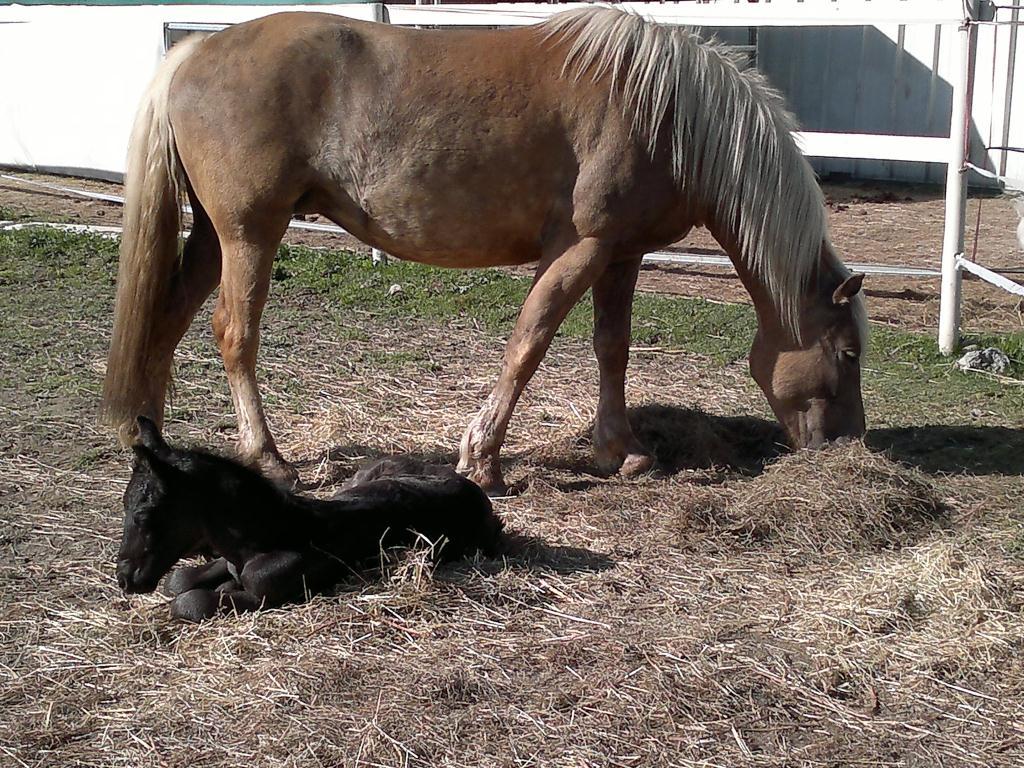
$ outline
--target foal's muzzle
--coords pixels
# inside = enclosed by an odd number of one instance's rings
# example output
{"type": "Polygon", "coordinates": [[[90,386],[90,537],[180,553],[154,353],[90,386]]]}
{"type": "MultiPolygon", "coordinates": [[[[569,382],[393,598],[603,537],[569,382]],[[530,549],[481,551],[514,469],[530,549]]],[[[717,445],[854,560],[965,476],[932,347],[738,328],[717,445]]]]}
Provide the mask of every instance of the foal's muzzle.
{"type": "Polygon", "coordinates": [[[146,583],[141,577],[140,570],[134,567],[131,561],[127,560],[120,560],[118,563],[116,573],[118,584],[122,591],[128,594],[146,593],[151,592],[155,589],[156,584],[150,585],[146,583]]]}

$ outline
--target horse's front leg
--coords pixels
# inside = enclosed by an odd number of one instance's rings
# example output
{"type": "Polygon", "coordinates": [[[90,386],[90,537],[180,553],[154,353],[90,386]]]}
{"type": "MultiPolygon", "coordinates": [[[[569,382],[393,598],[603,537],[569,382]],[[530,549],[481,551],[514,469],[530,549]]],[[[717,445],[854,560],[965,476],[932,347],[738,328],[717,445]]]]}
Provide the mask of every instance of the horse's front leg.
{"type": "Polygon", "coordinates": [[[593,442],[595,458],[599,467],[606,472],[620,471],[623,476],[634,476],[649,470],[653,466],[654,460],[635,436],[627,418],[625,395],[625,378],[628,361],[631,330],[631,312],[636,282],[642,258],[613,263],[598,277],[593,287],[594,310],[594,349],[599,364],[600,382],[599,404],[593,431],[593,442]]]}
{"type": "Polygon", "coordinates": [[[459,470],[477,483],[490,495],[500,495],[506,491],[501,471],[499,454],[513,410],[523,390],[537,368],[561,322],[609,262],[609,249],[597,238],[586,238],[559,254],[541,261],[531,289],[507,344],[503,368],[495,387],[463,436],[460,453],[459,470]]]}
{"type": "Polygon", "coordinates": [[[256,372],[260,319],[268,295],[273,259],[288,220],[285,215],[282,222],[269,223],[276,217],[268,217],[267,222],[257,230],[243,230],[249,238],[222,241],[223,260],[220,293],[213,319],[214,332],[220,348],[238,421],[239,437],[238,454],[243,461],[257,466],[270,478],[292,486],[298,479],[298,473],[282,457],[271,434],[257,383],[256,372]]]}

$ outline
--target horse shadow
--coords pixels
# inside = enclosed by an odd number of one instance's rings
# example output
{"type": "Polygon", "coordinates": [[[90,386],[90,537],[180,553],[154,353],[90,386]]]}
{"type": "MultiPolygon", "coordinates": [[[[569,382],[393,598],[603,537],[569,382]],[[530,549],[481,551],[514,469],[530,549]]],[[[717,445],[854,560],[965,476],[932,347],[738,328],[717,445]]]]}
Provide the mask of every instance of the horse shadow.
{"type": "MultiPolygon", "coordinates": [[[[784,432],[776,422],[752,416],[718,416],[697,409],[655,404],[649,404],[628,410],[628,418],[636,436],[655,459],[655,472],[664,477],[688,471],[711,471],[705,477],[694,478],[694,482],[716,483],[731,475],[755,476],[761,473],[766,465],[787,451],[784,432]]],[[[510,456],[507,464],[526,463],[545,470],[567,472],[578,476],[570,480],[556,478],[550,484],[561,492],[585,490],[600,483],[609,475],[596,468],[592,453],[592,427],[571,438],[537,450],[510,456]]]]}
{"type": "Polygon", "coordinates": [[[454,589],[476,603],[493,607],[514,605],[521,609],[543,609],[561,602],[561,597],[554,591],[534,588],[538,584],[543,584],[545,577],[600,573],[617,567],[618,563],[608,555],[582,547],[550,544],[539,537],[510,532],[505,532],[496,557],[474,561],[451,562],[433,573],[433,580],[449,588],[454,589]],[[518,588],[507,580],[498,578],[500,574],[509,571],[518,572],[528,577],[529,588],[518,588]]]}
{"type": "MultiPolygon", "coordinates": [[[[753,416],[718,416],[696,409],[652,404],[630,409],[629,416],[634,432],[656,459],[656,473],[669,476],[688,471],[711,471],[706,476],[694,478],[693,482],[710,484],[722,482],[732,476],[756,477],[776,459],[790,453],[783,430],[777,422],[753,416]]],[[[870,450],[883,453],[894,461],[930,474],[1024,475],[1024,429],[1006,426],[930,425],[869,429],[863,441],[870,450]]],[[[584,491],[600,483],[607,476],[595,466],[591,452],[592,430],[587,429],[571,439],[542,450],[509,457],[509,464],[526,463],[547,470],[558,470],[576,475],[572,480],[558,479],[550,484],[560,491],[584,491]]]]}
{"type": "MultiPolygon", "coordinates": [[[[789,452],[783,431],[777,422],[750,416],[716,416],[697,410],[654,405],[632,410],[630,417],[636,435],[654,453],[660,470],[668,475],[691,469],[717,469],[736,474],[755,476],[775,460],[789,452]]],[[[1024,475],[1024,429],[998,426],[946,425],[928,425],[871,429],[864,437],[865,445],[872,450],[885,453],[892,460],[930,474],[1024,475]]]]}
{"type": "MultiPolygon", "coordinates": [[[[753,416],[725,416],[710,414],[698,409],[666,405],[650,404],[629,409],[628,416],[636,436],[656,458],[656,473],[666,477],[688,471],[713,471],[705,478],[695,478],[695,482],[717,483],[732,475],[755,477],[774,461],[789,452],[784,433],[777,422],[753,416]]],[[[893,460],[929,474],[1024,475],[1024,429],[1010,427],[931,424],[927,425],[870,429],[863,440],[869,449],[884,453],[893,460]]],[[[582,492],[602,483],[608,476],[593,463],[591,427],[571,437],[538,448],[510,453],[502,459],[508,468],[525,466],[574,476],[553,478],[548,484],[562,492],[582,492]]],[[[305,489],[329,487],[345,481],[361,464],[388,456],[386,451],[363,445],[351,444],[332,447],[324,454],[297,463],[301,468],[323,465],[325,458],[331,464],[323,478],[305,489]]],[[[456,459],[451,449],[439,444],[406,455],[429,463],[450,464],[456,459]]],[[[532,480],[529,475],[512,486],[512,494],[523,490],[532,480]]]]}
{"type": "MultiPolygon", "coordinates": [[[[717,469],[748,476],[760,474],[768,464],[789,452],[782,429],[776,422],[749,416],[714,416],[698,410],[652,405],[631,411],[631,422],[638,437],[653,451],[662,472],[672,474],[689,469],[717,469]]],[[[869,429],[863,441],[872,450],[885,453],[892,460],[930,474],[1024,475],[1024,429],[1013,427],[933,424],[929,425],[869,429]]]]}
{"type": "MultiPolygon", "coordinates": [[[[304,473],[310,470],[327,465],[325,470],[316,482],[300,480],[295,490],[308,491],[339,487],[361,467],[375,461],[393,456],[395,452],[384,451],[378,448],[359,444],[346,444],[334,446],[315,456],[294,461],[295,467],[304,473]]],[[[453,464],[453,453],[446,447],[438,445],[419,451],[401,451],[401,455],[413,460],[429,464],[448,465],[453,464]]]]}
{"type": "Polygon", "coordinates": [[[669,475],[688,470],[716,469],[751,476],[760,474],[766,465],[787,451],[785,434],[777,422],[751,416],[718,416],[696,409],[651,404],[632,409],[629,414],[631,424],[639,440],[653,453],[660,471],[669,475]]]}
{"type": "MultiPolygon", "coordinates": [[[[665,476],[691,470],[709,470],[750,476],[760,474],[765,465],[786,452],[785,435],[776,422],[752,416],[718,416],[696,409],[654,404],[629,409],[628,417],[638,440],[655,456],[657,472],[665,476]]],[[[571,473],[574,479],[555,478],[549,484],[561,491],[584,491],[599,484],[610,475],[596,467],[592,453],[592,426],[571,437],[542,446],[503,454],[503,465],[508,469],[526,466],[542,470],[571,473]]],[[[303,470],[326,467],[315,482],[301,482],[299,490],[318,490],[340,485],[362,465],[392,454],[379,448],[354,443],[336,445],[317,455],[294,462],[297,468],[303,470]]],[[[410,458],[432,464],[453,464],[458,458],[449,447],[439,444],[403,454],[410,458]]],[[[528,476],[511,485],[510,494],[517,495],[525,490],[532,478],[528,476]]]]}
{"type": "Polygon", "coordinates": [[[894,460],[930,474],[1004,475],[1011,476],[1024,474],[1024,429],[995,426],[942,425],[923,425],[870,430],[865,439],[866,446],[874,450],[883,451],[894,460]]]}
{"type": "Polygon", "coordinates": [[[509,570],[539,575],[569,575],[581,573],[598,573],[615,568],[618,564],[610,555],[583,547],[553,544],[540,537],[506,530],[494,556],[486,559],[448,563],[443,571],[436,572],[434,577],[463,588],[468,588],[472,576],[492,577],[509,570]]]}

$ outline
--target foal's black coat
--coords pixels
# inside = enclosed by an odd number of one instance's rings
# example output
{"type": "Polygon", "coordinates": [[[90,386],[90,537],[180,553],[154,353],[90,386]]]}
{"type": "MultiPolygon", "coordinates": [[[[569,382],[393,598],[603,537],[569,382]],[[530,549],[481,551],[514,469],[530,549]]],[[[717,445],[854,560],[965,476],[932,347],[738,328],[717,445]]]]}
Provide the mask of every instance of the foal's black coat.
{"type": "Polygon", "coordinates": [[[169,447],[153,423],[140,417],[134,472],[124,495],[125,523],[117,570],[118,583],[126,593],[151,592],[180,558],[199,553],[215,558],[204,566],[176,569],[165,585],[174,596],[171,615],[196,622],[224,610],[252,610],[300,600],[306,595],[327,590],[350,574],[352,567],[377,556],[382,548],[412,544],[422,535],[439,546],[438,559],[452,560],[480,551],[493,554],[503,526],[481,488],[448,468],[430,466],[402,458],[385,459],[357,473],[335,497],[326,501],[293,494],[237,462],[201,451],[169,447]]]}

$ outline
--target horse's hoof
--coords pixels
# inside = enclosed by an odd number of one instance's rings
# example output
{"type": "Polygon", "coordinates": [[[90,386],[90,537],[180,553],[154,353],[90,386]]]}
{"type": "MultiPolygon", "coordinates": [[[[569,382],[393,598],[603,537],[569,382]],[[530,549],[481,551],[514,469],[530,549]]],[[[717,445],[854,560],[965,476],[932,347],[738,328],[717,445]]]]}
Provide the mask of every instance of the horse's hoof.
{"type": "Polygon", "coordinates": [[[468,473],[467,477],[479,486],[486,494],[489,498],[499,498],[507,496],[509,491],[509,487],[504,482],[500,475],[496,478],[492,477],[478,477],[468,473]]]}
{"type": "Polygon", "coordinates": [[[267,478],[287,488],[293,489],[299,485],[299,475],[297,470],[290,464],[276,454],[267,454],[257,460],[256,465],[262,474],[267,478]]]}
{"type": "Polygon", "coordinates": [[[630,478],[641,475],[649,471],[654,467],[655,461],[651,455],[641,452],[622,453],[607,451],[595,452],[595,461],[600,471],[609,476],[618,473],[621,477],[630,478]]]}
{"type": "Polygon", "coordinates": [[[632,453],[627,456],[619,469],[619,473],[622,477],[629,478],[634,478],[649,472],[654,468],[655,462],[654,458],[647,454],[632,453]]]}
{"type": "Polygon", "coordinates": [[[479,486],[490,498],[498,498],[506,496],[508,492],[508,487],[504,482],[500,469],[476,467],[460,463],[457,467],[456,471],[479,486]]]}
{"type": "Polygon", "coordinates": [[[500,482],[480,486],[489,498],[503,498],[509,495],[510,488],[504,482],[498,481],[500,482]]]}

